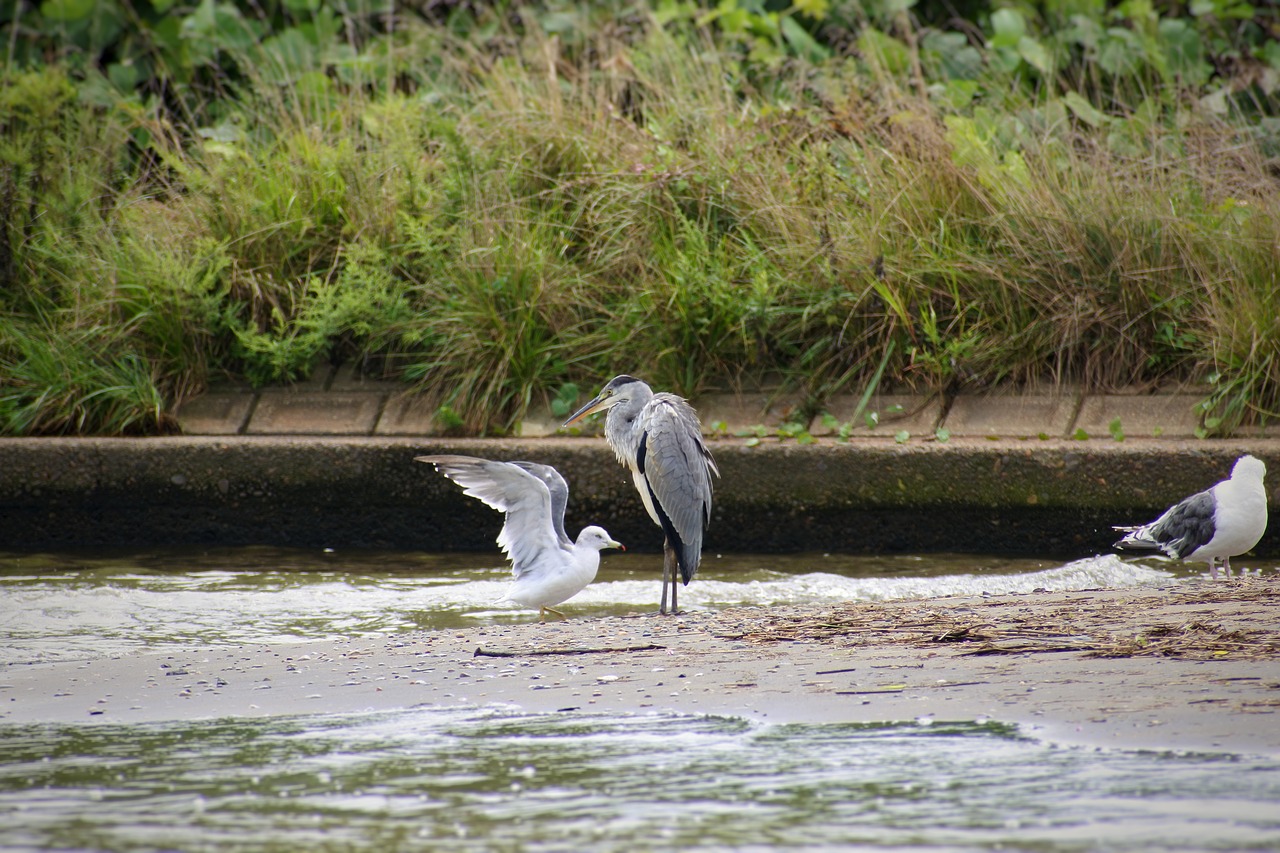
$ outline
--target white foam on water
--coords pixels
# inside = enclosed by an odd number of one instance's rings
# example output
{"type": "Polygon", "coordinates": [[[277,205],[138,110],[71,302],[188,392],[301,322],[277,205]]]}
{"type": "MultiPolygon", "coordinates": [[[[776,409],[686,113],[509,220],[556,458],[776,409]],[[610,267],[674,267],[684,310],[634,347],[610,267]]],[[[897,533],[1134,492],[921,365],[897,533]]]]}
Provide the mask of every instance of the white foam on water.
{"type": "MultiPolygon", "coordinates": [[[[376,575],[352,566],[349,571],[207,572],[156,573],[72,571],[46,577],[12,575],[4,578],[0,628],[6,635],[0,662],[99,657],[142,650],[251,643],[299,642],[334,637],[378,637],[422,629],[534,619],[537,612],[499,602],[509,587],[509,573],[499,566],[432,575],[376,575]]],[[[1162,585],[1174,583],[1174,574],[1107,555],[1089,558],[1038,571],[1010,572],[974,558],[971,572],[927,576],[930,559],[905,574],[867,576],[771,571],[769,557],[742,559],[740,572],[730,565],[705,574],[680,591],[680,606],[694,609],[889,600],[926,597],[1162,585]]],[[[657,573],[632,571],[621,580],[599,580],[563,605],[575,617],[654,609],[661,593],[657,573]]]]}
{"type": "MultiPolygon", "coordinates": [[[[1014,574],[983,574],[971,573],[926,577],[852,577],[818,572],[737,583],[716,579],[697,579],[679,592],[681,606],[712,608],[736,606],[833,603],[851,601],[879,601],[959,595],[1026,593],[1039,590],[1064,591],[1097,588],[1116,588],[1169,585],[1177,582],[1172,573],[1125,561],[1114,555],[1099,555],[1040,571],[1014,574]]],[[[594,583],[572,600],[575,605],[652,604],[660,585],[651,580],[594,583]]]]}

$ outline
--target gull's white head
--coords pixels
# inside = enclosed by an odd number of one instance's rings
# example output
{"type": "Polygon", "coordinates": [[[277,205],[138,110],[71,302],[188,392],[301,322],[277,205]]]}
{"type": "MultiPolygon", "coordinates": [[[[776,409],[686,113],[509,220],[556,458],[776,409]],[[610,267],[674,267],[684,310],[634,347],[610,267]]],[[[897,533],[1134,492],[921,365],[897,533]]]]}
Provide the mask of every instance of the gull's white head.
{"type": "Polygon", "coordinates": [[[613,548],[626,551],[625,546],[611,538],[607,532],[601,527],[593,525],[583,528],[580,532],[576,542],[577,546],[589,547],[598,550],[613,548]]]}
{"type": "Polygon", "coordinates": [[[1266,466],[1262,461],[1251,455],[1246,455],[1238,459],[1233,468],[1231,476],[1232,480],[1251,479],[1261,482],[1266,474],[1266,466]]]}

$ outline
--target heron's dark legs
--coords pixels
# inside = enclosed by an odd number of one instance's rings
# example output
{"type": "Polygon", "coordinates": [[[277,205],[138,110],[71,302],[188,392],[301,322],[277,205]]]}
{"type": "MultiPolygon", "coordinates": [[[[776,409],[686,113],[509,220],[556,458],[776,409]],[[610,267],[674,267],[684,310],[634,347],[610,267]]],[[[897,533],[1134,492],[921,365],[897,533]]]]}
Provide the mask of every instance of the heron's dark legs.
{"type": "Polygon", "coordinates": [[[667,614],[667,600],[668,586],[670,586],[671,598],[671,608],[670,613],[674,616],[677,612],[677,591],[678,568],[675,551],[668,540],[664,542],[663,581],[663,587],[660,608],[660,614],[667,614]]]}
{"type": "MultiPolygon", "coordinates": [[[[670,551],[670,576],[671,598],[671,614],[674,615],[678,614],[677,596],[679,585],[680,574],[675,552],[673,548],[670,551]]],[[[668,561],[664,557],[664,562],[668,561]]]]}

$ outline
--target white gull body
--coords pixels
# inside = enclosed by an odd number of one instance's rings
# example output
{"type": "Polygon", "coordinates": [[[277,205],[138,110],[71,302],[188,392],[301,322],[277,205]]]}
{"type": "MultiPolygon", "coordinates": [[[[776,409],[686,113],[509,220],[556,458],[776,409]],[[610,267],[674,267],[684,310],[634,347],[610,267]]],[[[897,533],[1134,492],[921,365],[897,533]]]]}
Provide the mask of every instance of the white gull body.
{"type": "Polygon", "coordinates": [[[512,563],[513,581],[502,599],[526,607],[539,609],[541,622],[548,612],[565,617],[552,607],[571,598],[593,581],[598,571],[601,549],[624,547],[599,526],[584,527],[575,541],[570,541],[563,528],[563,518],[568,496],[568,485],[553,467],[527,462],[502,462],[457,455],[421,456],[415,460],[433,464],[439,472],[464,488],[465,493],[506,514],[504,524],[496,541],[512,563]]]}
{"type": "Polygon", "coordinates": [[[1248,454],[1237,459],[1229,478],[1176,504],[1147,525],[1114,528],[1127,534],[1113,546],[1121,550],[1157,550],[1174,559],[1208,561],[1212,578],[1217,578],[1217,561],[1222,560],[1227,577],[1231,576],[1230,558],[1247,552],[1258,544],[1266,530],[1268,518],[1267,497],[1263,481],[1267,469],[1262,461],[1248,454]]]}

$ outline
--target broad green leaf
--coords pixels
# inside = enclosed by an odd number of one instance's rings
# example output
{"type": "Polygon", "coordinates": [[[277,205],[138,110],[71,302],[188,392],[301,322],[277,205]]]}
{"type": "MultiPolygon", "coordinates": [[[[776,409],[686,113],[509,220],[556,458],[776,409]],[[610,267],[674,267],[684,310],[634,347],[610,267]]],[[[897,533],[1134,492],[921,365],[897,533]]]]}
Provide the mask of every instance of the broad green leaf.
{"type": "Polygon", "coordinates": [[[943,76],[953,80],[957,78],[967,80],[977,79],[983,71],[982,54],[969,43],[965,35],[954,32],[928,32],[921,41],[923,57],[927,65],[939,67],[943,76]]]}
{"type": "Polygon", "coordinates": [[[794,4],[794,8],[796,12],[820,21],[824,19],[828,13],[830,4],[828,0],[795,0],[794,4]]]}
{"type": "Polygon", "coordinates": [[[1026,22],[1021,12],[1011,8],[1002,8],[993,13],[991,17],[991,22],[994,33],[989,42],[990,47],[1002,48],[1016,48],[1019,42],[1026,34],[1026,22]]]}
{"type": "Polygon", "coordinates": [[[177,55],[183,47],[181,33],[182,20],[177,16],[166,16],[155,24],[150,31],[151,38],[162,50],[165,65],[172,71],[172,66],[177,62],[177,55]]]}
{"type": "Polygon", "coordinates": [[[131,92],[135,89],[142,78],[138,64],[133,62],[126,63],[122,62],[111,63],[107,68],[107,77],[115,87],[124,92],[131,92]]]}
{"type": "Polygon", "coordinates": [[[831,57],[829,49],[817,42],[793,17],[788,16],[781,19],[781,29],[785,39],[798,56],[816,64],[821,62],[831,57]]]}
{"type": "Polygon", "coordinates": [[[971,104],[980,91],[980,85],[974,80],[949,80],[947,83],[930,87],[930,96],[936,100],[955,110],[961,110],[971,104]]]}
{"type": "Polygon", "coordinates": [[[293,82],[304,72],[315,68],[317,59],[317,49],[297,28],[290,28],[275,36],[266,39],[261,46],[265,60],[260,69],[265,79],[278,83],[293,82]]]}
{"type": "Polygon", "coordinates": [[[1199,86],[1207,82],[1212,72],[1212,68],[1204,59],[1204,52],[1199,34],[1183,20],[1175,19],[1165,19],[1160,22],[1158,30],[1166,58],[1168,70],[1184,83],[1199,86]]]}
{"type": "Polygon", "coordinates": [[[1002,160],[1002,167],[1005,174],[1023,186],[1029,186],[1031,182],[1030,173],[1024,158],[1018,151],[1005,151],[1002,160]]]}
{"type": "Polygon", "coordinates": [[[1091,17],[1080,15],[1076,15],[1071,18],[1070,26],[1060,34],[1062,42],[1068,44],[1074,43],[1086,48],[1095,48],[1100,42],[1105,34],[1099,21],[1091,17]]]}
{"type": "Polygon", "coordinates": [[[81,21],[87,18],[94,11],[95,0],[46,0],[40,7],[41,15],[48,20],[66,23],[81,21]]]}
{"type": "Polygon", "coordinates": [[[1129,30],[1121,28],[1109,28],[1098,44],[1096,60],[1106,73],[1118,76],[1130,74],[1145,60],[1145,54],[1139,40],[1129,30]]]}
{"type": "Polygon", "coordinates": [[[857,47],[862,56],[871,62],[879,65],[892,74],[903,74],[910,68],[910,52],[906,45],[894,38],[872,27],[866,27],[858,38],[857,47]]]}
{"type": "Polygon", "coordinates": [[[975,119],[961,116],[948,116],[943,119],[947,129],[945,138],[952,149],[952,160],[958,165],[982,168],[990,165],[994,160],[994,155],[989,145],[989,139],[982,133],[975,119]]]}
{"type": "Polygon", "coordinates": [[[1085,98],[1077,92],[1071,91],[1064,96],[1064,100],[1067,106],[1075,117],[1093,127],[1100,127],[1109,120],[1108,116],[1096,108],[1085,98]]]}
{"type": "Polygon", "coordinates": [[[212,62],[220,50],[241,51],[256,43],[258,27],[254,22],[246,20],[232,3],[212,0],[202,0],[199,6],[182,21],[182,36],[191,51],[194,63],[212,62]]]}
{"type": "Polygon", "coordinates": [[[1040,42],[1033,38],[1024,36],[1018,40],[1017,50],[1022,59],[1035,68],[1042,74],[1047,76],[1052,74],[1054,70],[1054,64],[1052,55],[1040,42]]]}
{"type": "Polygon", "coordinates": [[[196,132],[201,138],[212,141],[227,143],[233,143],[243,141],[244,137],[244,132],[238,124],[230,120],[225,120],[216,126],[197,128],[196,132]]]}

